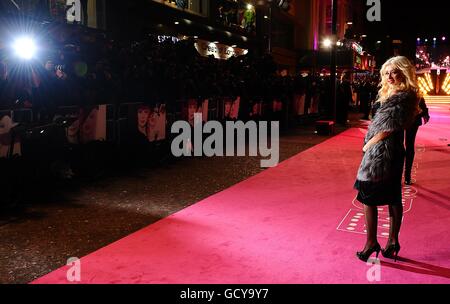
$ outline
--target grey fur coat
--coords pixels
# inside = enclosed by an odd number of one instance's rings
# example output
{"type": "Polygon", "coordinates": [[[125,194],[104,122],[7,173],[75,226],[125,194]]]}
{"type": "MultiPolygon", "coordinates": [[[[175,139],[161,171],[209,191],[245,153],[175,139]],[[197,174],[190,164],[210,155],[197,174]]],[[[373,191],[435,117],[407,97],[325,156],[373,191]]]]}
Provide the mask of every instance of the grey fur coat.
{"type": "Polygon", "coordinates": [[[365,144],[380,132],[393,132],[390,136],[369,148],[363,157],[357,176],[358,180],[364,182],[388,182],[393,179],[401,178],[403,169],[404,155],[405,151],[404,144],[404,130],[412,124],[417,114],[418,104],[418,98],[416,93],[412,92],[400,92],[390,97],[381,106],[377,112],[368,130],[364,143],[365,144]]]}

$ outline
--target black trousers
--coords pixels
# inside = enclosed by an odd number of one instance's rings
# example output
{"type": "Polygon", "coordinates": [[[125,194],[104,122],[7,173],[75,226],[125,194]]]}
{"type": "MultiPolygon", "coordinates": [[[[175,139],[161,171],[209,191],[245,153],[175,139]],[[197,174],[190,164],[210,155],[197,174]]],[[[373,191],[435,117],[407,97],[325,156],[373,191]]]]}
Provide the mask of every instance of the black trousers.
{"type": "Polygon", "coordinates": [[[407,130],[406,129],[405,142],[406,153],[405,162],[405,179],[411,179],[411,173],[415,155],[415,144],[416,136],[418,131],[419,125],[415,125],[407,130]]]}

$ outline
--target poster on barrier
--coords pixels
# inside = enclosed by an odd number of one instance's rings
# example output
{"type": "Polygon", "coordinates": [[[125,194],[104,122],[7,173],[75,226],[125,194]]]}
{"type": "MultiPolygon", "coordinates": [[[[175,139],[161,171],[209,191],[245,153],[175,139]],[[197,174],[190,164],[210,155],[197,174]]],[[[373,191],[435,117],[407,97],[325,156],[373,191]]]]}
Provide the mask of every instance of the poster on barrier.
{"type": "Polygon", "coordinates": [[[106,140],[106,105],[95,105],[97,106],[71,107],[61,109],[57,115],[57,117],[65,117],[73,121],[67,129],[67,140],[72,144],[85,144],[94,141],[102,141],[106,140]]]}
{"type": "Polygon", "coordinates": [[[15,137],[13,143],[13,139],[11,129],[18,125],[14,123],[9,115],[2,115],[0,119],[0,158],[8,158],[12,148],[12,156],[21,156],[21,142],[19,137],[15,137]]]}
{"type": "Polygon", "coordinates": [[[240,103],[240,97],[238,96],[235,100],[228,98],[224,99],[224,119],[229,120],[236,120],[238,119],[240,103]]]}
{"type": "Polygon", "coordinates": [[[183,118],[187,120],[192,127],[194,124],[194,114],[197,113],[201,113],[202,115],[202,121],[207,123],[208,119],[208,108],[209,100],[207,99],[200,101],[196,99],[189,99],[188,102],[183,105],[183,118]]]}
{"type": "Polygon", "coordinates": [[[274,113],[281,112],[283,108],[283,104],[280,99],[274,99],[272,103],[272,110],[274,113]]]}
{"type": "Polygon", "coordinates": [[[250,119],[260,118],[262,115],[262,101],[260,100],[250,101],[250,114],[249,112],[250,119]]]}
{"type": "Polygon", "coordinates": [[[167,121],[166,112],[166,104],[160,104],[152,107],[149,115],[148,132],[147,137],[149,142],[157,141],[166,139],[166,125],[167,121]]]}
{"type": "Polygon", "coordinates": [[[136,126],[140,137],[146,139],[146,141],[151,142],[160,141],[166,139],[166,126],[167,122],[166,109],[166,104],[159,104],[152,106],[148,104],[142,104],[137,106],[136,113],[136,126]]]}
{"type": "Polygon", "coordinates": [[[294,100],[295,113],[300,116],[305,114],[305,100],[306,96],[304,95],[295,95],[294,100]]]}
{"type": "Polygon", "coordinates": [[[311,98],[311,103],[308,112],[310,114],[318,114],[319,112],[319,103],[320,97],[317,95],[316,95],[311,98]]]}

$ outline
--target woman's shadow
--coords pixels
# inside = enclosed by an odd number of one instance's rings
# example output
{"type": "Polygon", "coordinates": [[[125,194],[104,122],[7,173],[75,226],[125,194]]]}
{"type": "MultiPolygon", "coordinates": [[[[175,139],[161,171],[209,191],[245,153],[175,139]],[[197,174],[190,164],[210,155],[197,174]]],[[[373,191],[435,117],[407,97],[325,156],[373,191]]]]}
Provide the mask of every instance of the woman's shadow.
{"type": "Polygon", "coordinates": [[[416,261],[406,258],[398,257],[397,261],[403,262],[404,263],[408,263],[409,265],[400,264],[392,262],[382,261],[380,265],[391,268],[414,273],[427,275],[446,278],[450,280],[450,269],[421,262],[416,261]]]}

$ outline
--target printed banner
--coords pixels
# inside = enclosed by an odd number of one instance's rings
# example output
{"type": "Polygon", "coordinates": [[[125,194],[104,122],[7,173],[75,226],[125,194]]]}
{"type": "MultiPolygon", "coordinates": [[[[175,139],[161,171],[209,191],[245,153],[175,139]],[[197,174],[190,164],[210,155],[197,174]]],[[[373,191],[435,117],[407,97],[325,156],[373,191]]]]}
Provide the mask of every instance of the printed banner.
{"type": "Polygon", "coordinates": [[[230,98],[228,98],[224,99],[224,119],[229,120],[236,120],[238,119],[240,103],[240,97],[238,97],[234,100],[233,100],[230,98]]]}
{"type": "Polygon", "coordinates": [[[61,117],[65,117],[70,120],[73,121],[67,129],[67,138],[70,144],[85,144],[94,141],[102,141],[106,140],[106,105],[96,105],[98,106],[76,107],[70,107],[60,108],[55,118],[61,117]]]}
{"type": "Polygon", "coordinates": [[[249,115],[250,117],[250,119],[259,118],[261,117],[263,113],[262,106],[262,101],[258,100],[256,101],[251,101],[250,104],[251,106],[249,115]]]}
{"type": "Polygon", "coordinates": [[[304,95],[295,95],[294,98],[294,110],[297,115],[301,116],[305,114],[305,100],[306,96],[304,95]]]}
{"type": "Polygon", "coordinates": [[[165,104],[159,104],[154,106],[150,106],[146,104],[143,104],[137,107],[137,122],[136,126],[140,134],[144,136],[149,142],[160,141],[166,139],[166,125],[167,121],[166,114],[166,108],[165,104]]]}
{"type": "Polygon", "coordinates": [[[12,156],[21,156],[21,143],[19,137],[14,137],[14,141],[13,139],[11,129],[17,125],[17,123],[14,123],[9,115],[3,115],[0,119],[0,158],[8,158],[12,148],[12,156]]]}
{"type": "Polygon", "coordinates": [[[197,113],[201,113],[202,115],[202,121],[207,123],[208,119],[208,107],[209,101],[210,100],[206,99],[202,101],[198,101],[197,99],[189,99],[188,102],[183,104],[183,107],[182,111],[183,115],[183,119],[187,120],[191,126],[194,126],[194,114],[197,113]]]}

